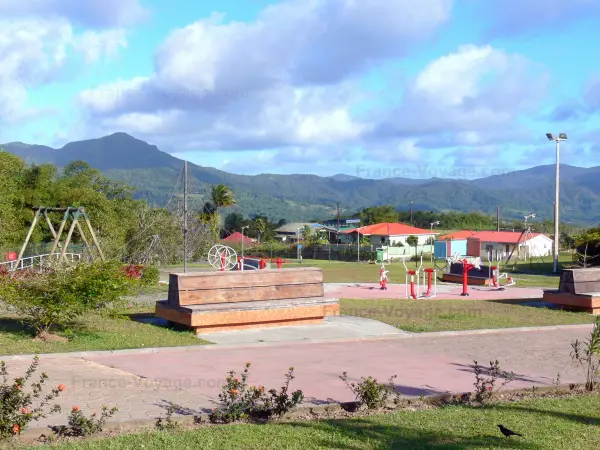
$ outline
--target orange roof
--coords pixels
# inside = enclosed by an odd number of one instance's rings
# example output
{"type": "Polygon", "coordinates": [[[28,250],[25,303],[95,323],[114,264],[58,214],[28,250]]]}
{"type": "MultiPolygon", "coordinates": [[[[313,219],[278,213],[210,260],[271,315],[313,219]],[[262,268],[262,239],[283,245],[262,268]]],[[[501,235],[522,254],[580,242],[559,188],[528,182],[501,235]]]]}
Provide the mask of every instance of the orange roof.
{"type": "Polygon", "coordinates": [[[468,230],[461,230],[463,231],[459,231],[441,236],[438,237],[439,240],[462,239],[466,239],[470,237],[475,234],[476,234],[476,232],[468,230]]]}
{"type": "Polygon", "coordinates": [[[400,223],[380,223],[378,224],[370,225],[354,229],[347,230],[342,233],[349,234],[358,232],[364,235],[394,236],[401,235],[408,235],[431,234],[431,230],[422,229],[410,226],[400,223]]]}
{"type": "MultiPolygon", "coordinates": [[[[519,232],[495,231],[482,231],[474,234],[469,238],[473,239],[477,239],[484,242],[494,242],[506,244],[515,244],[519,243],[519,239],[523,233],[519,232]]],[[[548,240],[549,238],[542,233],[530,233],[531,238],[536,237],[541,235],[547,237],[548,240]]],[[[521,242],[525,242],[525,237],[524,235],[521,242]]]]}

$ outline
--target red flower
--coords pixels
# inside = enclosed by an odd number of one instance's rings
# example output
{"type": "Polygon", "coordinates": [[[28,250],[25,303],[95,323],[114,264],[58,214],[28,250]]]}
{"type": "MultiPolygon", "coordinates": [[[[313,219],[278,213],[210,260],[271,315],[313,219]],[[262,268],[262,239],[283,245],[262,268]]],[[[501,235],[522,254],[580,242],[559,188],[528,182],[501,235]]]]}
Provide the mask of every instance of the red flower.
{"type": "Polygon", "coordinates": [[[492,390],[492,386],[488,386],[487,389],[489,391],[491,391],[492,390]]]}
{"type": "Polygon", "coordinates": [[[30,413],[29,412],[28,408],[24,407],[20,410],[21,413],[26,415],[30,413]]]}
{"type": "Polygon", "coordinates": [[[15,386],[17,390],[22,390],[22,386],[17,384],[15,386]]]}
{"type": "Polygon", "coordinates": [[[18,424],[14,424],[12,427],[13,434],[19,434],[20,430],[20,426],[18,424]]]}
{"type": "Polygon", "coordinates": [[[57,389],[61,392],[63,392],[66,388],[67,387],[63,384],[59,384],[57,387],[57,389]]]}
{"type": "Polygon", "coordinates": [[[77,406],[73,406],[72,409],[72,411],[78,411],[79,409],[79,407],[77,406]]]}

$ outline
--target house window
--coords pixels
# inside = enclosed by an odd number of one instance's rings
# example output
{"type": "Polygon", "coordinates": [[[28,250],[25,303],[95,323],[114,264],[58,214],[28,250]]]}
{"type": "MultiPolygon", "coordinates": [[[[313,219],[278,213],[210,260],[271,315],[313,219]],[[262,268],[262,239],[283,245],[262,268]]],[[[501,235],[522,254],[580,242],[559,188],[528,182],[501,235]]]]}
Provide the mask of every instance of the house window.
{"type": "Polygon", "coordinates": [[[383,245],[386,241],[385,237],[381,237],[381,242],[383,245]]]}
{"type": "Polygon", "coordinates": [[[508,253],[510,252],[510,248],[509,245],[505,245],[505,252],[508,253]]]}

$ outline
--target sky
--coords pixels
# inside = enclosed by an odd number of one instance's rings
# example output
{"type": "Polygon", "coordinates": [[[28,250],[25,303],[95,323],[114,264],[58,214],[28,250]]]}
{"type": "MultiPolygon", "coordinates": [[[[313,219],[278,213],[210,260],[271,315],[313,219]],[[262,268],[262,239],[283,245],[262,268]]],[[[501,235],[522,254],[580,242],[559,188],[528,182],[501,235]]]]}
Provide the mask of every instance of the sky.
{"type": "Polygon", "coordinates": [[[544,134],[566,132],[569,139],[561,144],[561,162],[584,167],[600,164],[600,0],[201,0],[19,0],[0,0],[0,142],[21,142],[61,147],[66,143],[125,132],[189,162],[242,174],[279,173],[309,173],[326,176],[342,173],[367,178],[404,177],[478,178],[555,162],[555,146],[544,134]]]}

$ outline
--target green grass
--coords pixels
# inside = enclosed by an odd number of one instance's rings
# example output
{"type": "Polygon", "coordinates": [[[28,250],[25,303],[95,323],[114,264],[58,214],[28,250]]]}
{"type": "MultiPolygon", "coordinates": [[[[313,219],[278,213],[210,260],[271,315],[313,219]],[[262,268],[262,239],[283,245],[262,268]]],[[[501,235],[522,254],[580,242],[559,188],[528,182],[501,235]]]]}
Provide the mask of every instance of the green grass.
{"type": "MultiPolygon", "coordinates": [[[[73,323],[66,332],[60,332],[56,334],[68,337],[69,342],[42,342],[32,339],[32,335],[26,330],[15,315],[6,314],[0,315],[0,354],[4,355],[85,351],[131,349],[138,348],[184,346],[207,344],[207,342],[199,339],[191,332],[170,329],[142,323],[132,320],[129,313],[116,318],[103,317],[97,314],[90,314],[73,323]]],[[[151,313],[154,309],[150,306],[144,306],[133,309],[131,313],[151,313]]]]}
{"type": "Polygon", "coordinates": [[[207,427],[192,430],[171,432],[149,432],[92,441],[80,441],[54,447],[62,449],[216,449],[384,449],[536,449],[542,450],[575,449],[582,450],[598,448],[600,440],[600,412],[597,395],[589,395],[558,399],[548,398],[493,405],[482,408],[452,407],[431,410],[403,411],[389,414],[342,420],[328,420],[262,425],[242,425],[207,427]],[[502,424],[523,434],[523,438],[515,437],[507,440],[499,431],[496,424],[502,424]]]}
{"type": "Polygon", "coordinates": [[[396,300],[373,300],[341,299],[341,314],[367,318],[377,320],[410,332],[424,332],[523,327],[560,325],[593,323],[595,318],[589,314],[531,307],[519,305],[484,301],[475,302],[468,300],[437,300],[413,302],[400,302],[396,300]]]}

